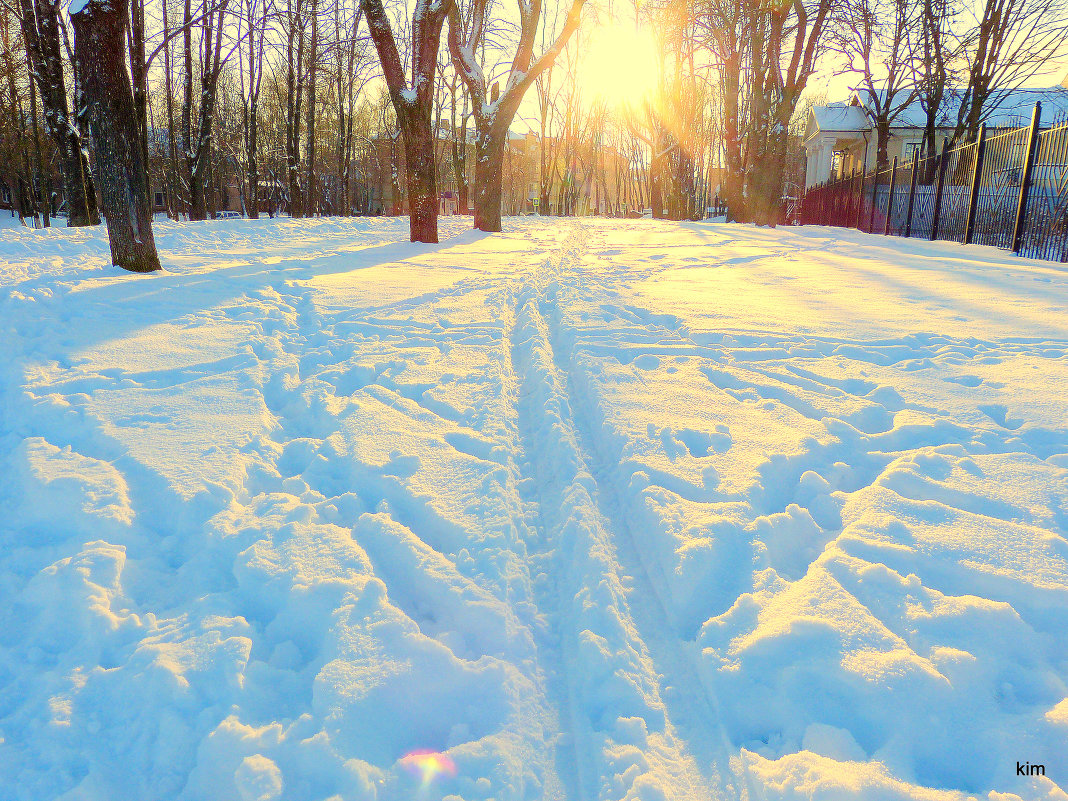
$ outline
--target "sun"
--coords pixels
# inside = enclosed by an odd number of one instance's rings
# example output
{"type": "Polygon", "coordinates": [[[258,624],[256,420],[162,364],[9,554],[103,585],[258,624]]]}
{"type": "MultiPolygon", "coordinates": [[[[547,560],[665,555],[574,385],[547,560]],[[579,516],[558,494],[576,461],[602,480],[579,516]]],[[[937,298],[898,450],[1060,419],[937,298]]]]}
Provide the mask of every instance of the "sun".
{"type": "Polygon", "coordinates": [[[654,40],[647,32],[633,24],[615,23],[605,26],[599,26],[592,31],[581,65],[580,80],[590,100],[604,103],[613,109],[637,104],[654,94],[658,82],[659,60],[654,40]]]}

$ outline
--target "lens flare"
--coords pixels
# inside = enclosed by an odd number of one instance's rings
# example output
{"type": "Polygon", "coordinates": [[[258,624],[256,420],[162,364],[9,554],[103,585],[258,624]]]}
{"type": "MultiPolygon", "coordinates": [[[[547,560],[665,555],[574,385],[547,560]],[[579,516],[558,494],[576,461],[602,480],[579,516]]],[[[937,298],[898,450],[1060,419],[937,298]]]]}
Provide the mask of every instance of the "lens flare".
{"type": "Polygon", "coordinates": [[[620,109],[630,106],[638,107],[655,94],[659,79],[660,57],[656,42],[647,30],[622,22],[595,27],[591,32],[579,73],[580,79],[591,99],[604,102],[611,108],[620,109]]]}
{"type": "Polygon", "coordinates": [[[445,776],[452,777],[456,776],[457,770],[455,763],[447,754],[426,750],[416,750],[405,755],[398,763],[409,773],[420,778],[421,787],[425,788],[429,786],[439,777],[445,776]]]}

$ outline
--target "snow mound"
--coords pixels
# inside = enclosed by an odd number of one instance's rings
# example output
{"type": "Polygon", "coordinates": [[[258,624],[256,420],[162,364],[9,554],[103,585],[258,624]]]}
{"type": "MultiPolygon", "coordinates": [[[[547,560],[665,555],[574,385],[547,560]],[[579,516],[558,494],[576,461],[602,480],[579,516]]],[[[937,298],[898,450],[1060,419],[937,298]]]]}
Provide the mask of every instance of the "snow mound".
{"type": "Polygon", "coordinates": [[[509,220],[500,236],[464,230],[469,220],[443,218],[440,245],[410,244],[406,219],[234,220],[156,226],[164,272],[134,277],[110,267],[102,228],[0,231],[0,739],[0,798],[477,801],[500,799],[1027,801],[1066,798],[1068,754],[1068,414],[1068,282],[1060,266],[1017,259],[999,251],[804,227],[770,230],[717,222],[509,220]]]}

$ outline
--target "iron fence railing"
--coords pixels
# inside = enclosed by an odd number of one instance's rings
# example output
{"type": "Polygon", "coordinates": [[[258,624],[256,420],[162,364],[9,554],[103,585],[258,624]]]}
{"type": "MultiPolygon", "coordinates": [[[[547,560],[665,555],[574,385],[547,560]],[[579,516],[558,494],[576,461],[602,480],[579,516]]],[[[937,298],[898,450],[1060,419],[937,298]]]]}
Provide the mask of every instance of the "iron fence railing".
{"type": "Polygon", "coordinates": [[[1036,103],[1030,125],[988,137],[984,125],[975,140],[949,149],[945,141],[940,151],[922,159],[917,151],[908,163],[899,164],[897,159],[880,169],[843,175],[806,191],[797,214],[799,223],[851,227],[870,233],[992,245],[1029,257],[1068,262],[1068,122],[1040,130],[1041,105],[1036,103]]]}

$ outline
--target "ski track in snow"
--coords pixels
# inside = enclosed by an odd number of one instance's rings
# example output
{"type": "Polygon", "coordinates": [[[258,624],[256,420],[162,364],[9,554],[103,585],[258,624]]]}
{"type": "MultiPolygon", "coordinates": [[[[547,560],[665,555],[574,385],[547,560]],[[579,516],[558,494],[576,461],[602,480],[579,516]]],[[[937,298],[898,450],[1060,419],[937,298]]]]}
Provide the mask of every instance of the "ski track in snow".
{"type": "Polygon", "coordinates": [[[158,226],[166,275],[126,276],[106,264],[102,230],[4,231],[0,251],[0,475],[0,796],[13,798],[578,799],[1059,799],[1068,780],[1050,766],[1068,765],[1068,654],[1062,632],[1068,604],[1068,290],[1061,266],[1016,259],[993,249],[886,239],[817,228],[775,231],[728,225],[513,220],[495,237],[462,230],[467,220],[443,218],[440,246],[410,245],[404,220],[241,221],[158,226]],[[406,753],[447,751],[458,771],[424,780],[406,770],[406,753]],[[1047,765],[1047,777],[1015,777],[1016,760],[1047,765]]]}

